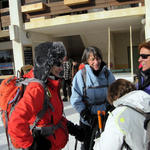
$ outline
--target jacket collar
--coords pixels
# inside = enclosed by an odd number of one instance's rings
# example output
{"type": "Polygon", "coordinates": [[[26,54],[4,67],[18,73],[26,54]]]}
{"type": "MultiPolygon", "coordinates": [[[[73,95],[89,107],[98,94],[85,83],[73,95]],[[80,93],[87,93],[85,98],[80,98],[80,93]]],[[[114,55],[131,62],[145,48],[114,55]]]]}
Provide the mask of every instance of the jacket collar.
{"type": "Polygon", "coordinates": [[[140,109],[144,111],[145,112],[150,112],[150,95],[145,92],[141,90],[135,90],[137,91],[133,91],[121,97],[115,101],[113,103],[114,106],[117,107],[122,105],[129,106],[131,107],[140,109]]]}

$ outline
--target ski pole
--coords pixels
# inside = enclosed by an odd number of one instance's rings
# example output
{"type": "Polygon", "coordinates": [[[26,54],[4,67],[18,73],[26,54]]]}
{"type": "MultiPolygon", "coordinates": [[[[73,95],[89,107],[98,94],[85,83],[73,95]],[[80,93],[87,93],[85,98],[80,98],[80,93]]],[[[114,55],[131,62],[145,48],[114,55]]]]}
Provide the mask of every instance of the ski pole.
{"type": "Polygon", "coordinates": [[[105,111],[102,111],[103,118],[102,121],[102,131],[103,131],[105,126],[106,120],[106,115],[105,117],[106,113],[105,111]]]}
{"type": "Polygon", "coordinates": [[[97,112],[98,117],[98,121],[99,129],[100,133],[102,133],[102,124],[101,115],[101,111],[99,109],[97,112]]]}
{"type": "MultiPolygon", "coordinates": [[[[93,147],[94,143],[93,142],[95,138],[95,136],[97,129],[97,125],[95,125],[95,120],[94,118],[92,125],[93,130],[92,133],[89,147],[89,150],[93,150],[93,147]]],[[[97,116],[96,115],[96,117],[97,117],[97,116]]]]}
{"type": "Polygon", "coordinates": [[[77,150],[77,148],[78,140],[76,138],[75,143],[75,149],[73,150],[77,150]]]}

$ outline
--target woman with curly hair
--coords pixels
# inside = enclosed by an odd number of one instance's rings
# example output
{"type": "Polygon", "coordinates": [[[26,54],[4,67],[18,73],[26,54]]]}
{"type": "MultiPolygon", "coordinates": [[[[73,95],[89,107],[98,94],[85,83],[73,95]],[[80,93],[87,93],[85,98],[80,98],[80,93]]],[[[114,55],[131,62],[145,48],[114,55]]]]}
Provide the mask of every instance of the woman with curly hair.
{"type": "Polygon", "coordinates": [[[108,87],[108,100],[111,105],[114,105],[115,109],[110,113],[108,119],[107,119],[104,131],[101,135],[101,137],[96,141],[95,150],[120,150],[124,149],[131,150],[142,150],[146,149],[146,131],[144,128],[144,122],[145,118],[143,114],[142,114],[137,110],[140,110],[144,112],[149,112],[150,108],[150,95],[145,92],[141,90],[136,90],[135,86],[129,81],[128,81],[124,79],[118,79],[108,87]]]}

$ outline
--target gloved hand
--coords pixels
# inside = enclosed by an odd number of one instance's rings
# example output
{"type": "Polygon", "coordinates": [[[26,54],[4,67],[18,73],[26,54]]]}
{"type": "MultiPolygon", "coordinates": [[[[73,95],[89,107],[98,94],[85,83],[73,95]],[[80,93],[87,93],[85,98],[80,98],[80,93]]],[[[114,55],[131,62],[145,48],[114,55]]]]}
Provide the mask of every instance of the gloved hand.
{"type": "Polygon", "coordinates": [[[83,140],[84,142],[85,137],[85,133],[83,128],[81,126],[75,125],[70,121],[68,121],[67,124],[67,126],[69,134],[72,134],[70,135],[75,136],[76,139],[82,142],[83,140]]]}
{"type": "Polygon", "coordinates": [[[93,115],[91,115],[91,112],[87,109],[85,109],[81,111],[80,116],[86,121],[90,124],[92,124],[93,120],[93,115]]]}
{"type": "Polygon", "coordinates": [[[33,142],[31,146],[25,149],[22,150],[49,150],[51,148],[51,144],[49,140],[42,136],[37,136],[36,138],[35,136],[33,142]]]}

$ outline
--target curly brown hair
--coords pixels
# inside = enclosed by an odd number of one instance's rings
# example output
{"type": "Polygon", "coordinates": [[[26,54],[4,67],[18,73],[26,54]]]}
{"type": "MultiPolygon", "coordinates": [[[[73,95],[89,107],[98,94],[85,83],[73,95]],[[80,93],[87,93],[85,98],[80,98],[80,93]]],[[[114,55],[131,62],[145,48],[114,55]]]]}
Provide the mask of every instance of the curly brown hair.
{"type": "Polygon", "coordinates": [[[149,50],[150,50],[150,41],[146,41],[140,44],[139,45],[138,49],[140,50],[141,48],[145,48],[149,50]]]}
{"type": "Polygon", "coordinates": [[[107,98],[110,104],[112,105],[113,103],[113,101],[117,100],[117,99],[126,94],[132,91],[136,90],[135,85],[129,81],[124,79],[119,79],[117,80],[111,84],[108,88],[108,93],[107,98]]]}

